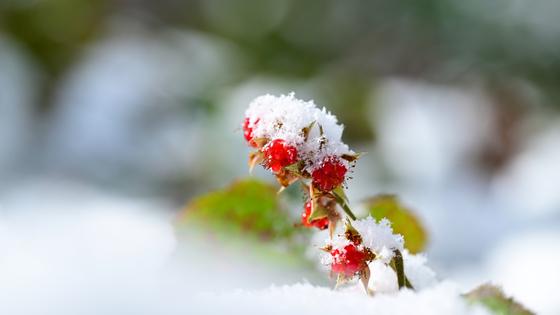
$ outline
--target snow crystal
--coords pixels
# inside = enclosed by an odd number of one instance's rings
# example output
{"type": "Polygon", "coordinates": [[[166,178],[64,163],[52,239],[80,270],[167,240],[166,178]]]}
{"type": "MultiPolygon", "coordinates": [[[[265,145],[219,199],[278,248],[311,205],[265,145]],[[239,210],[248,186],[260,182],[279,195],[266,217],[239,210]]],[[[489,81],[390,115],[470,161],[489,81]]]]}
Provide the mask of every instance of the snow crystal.
{"type": "Polygon", "coordinates": [[[403,250],[403,255],[404,269],[407,277],[413,286],[417,290],[421,290],[425,288],[433,286],[437,283],[436,276],[435,272],[430,268],[426,265],[427,259],[425,255],[421,254],[415,254],[417,255],[410,254],[407,250],[403,250]]]}
{"type": "MultiPolygon", "coordinates": [[[[343,143],[341,139],[344,127],[338,123],[337,118],[324,108],[319,109],[313,101],[305,101],[296,99],[293,92],[287,95],[275,96],[269,94],[258,97],[251,102],[245,114],[249,121],[249,126],[252,130],[253,138],[265,138],[271,140],[280,139],[297,148],[300,158],[306,161],[305,170],[311,172],[321,165],[325,158],[332,156],[339,157],[343,154],[354,154],[347,145],[343,143]],[[311,127],[306,141],[302,129],[311,127]]],[[[348,166],[345,160],[340,161],[348,166]]]]}
{"type": "Polygon", "coordinates": [[[393,230],[390,221],[383,219],[377,223],[375,219],[370,216],[366,218],[352,222],[352,226],[359,232],[362,238],[362,244],[377,254],[377,258],[382,260],[383,262],[388,263],[394,256],[393,251],[398,250],[402,252],[404,249],[404,240],[401,234],[393,234],[393,230]]]}

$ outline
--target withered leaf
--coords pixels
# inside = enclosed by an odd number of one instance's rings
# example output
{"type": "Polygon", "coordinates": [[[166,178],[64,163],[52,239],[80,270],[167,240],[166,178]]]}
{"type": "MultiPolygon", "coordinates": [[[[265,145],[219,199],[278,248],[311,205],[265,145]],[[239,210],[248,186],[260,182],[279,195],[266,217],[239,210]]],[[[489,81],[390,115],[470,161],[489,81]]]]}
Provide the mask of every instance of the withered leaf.
{"type": "Polygon", "coordinates": [[[403,236],[405,240],[405,247],[412,253],[416,253],[420,252],[425,248],[427,241],[427,233],[420,221],[410,209],[401,204],[401,203],[395,195],[382,194],[374,197],[366,201],[366,206],[370,215],[377,220],[384,218],[386,218],[391,221],[394,232],[403,236]]]}
{"type": "Polygon", "coordinates": [[[534,313],[512,298],[505,295],[501,288],[490,284],[484,284],[466,294],[462,295],[471,303],[481,304],[494,314],[499,315],[503,314],[514,315],[534,315],[534,313]]]}

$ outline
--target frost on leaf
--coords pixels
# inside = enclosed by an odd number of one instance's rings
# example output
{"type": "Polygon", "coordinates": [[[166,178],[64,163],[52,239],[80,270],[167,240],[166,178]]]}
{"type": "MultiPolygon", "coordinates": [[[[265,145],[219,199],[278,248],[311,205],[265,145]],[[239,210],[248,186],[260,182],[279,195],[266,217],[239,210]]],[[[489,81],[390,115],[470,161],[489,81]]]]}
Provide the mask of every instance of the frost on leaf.
{"type": "Polygon", "coordinates": [[[493,314],[500,315],[504,314],[513,315],[534,315],[534,313],[528,310],[522,305],[509,296],[508,298],[500,288],[490,284],[484,284],[464,295],[467,300],[472,303],[482,304],[484,306],[493,314]]]}
{"type": "Polygon", "coordinates": [[[401,204],[397,197],[393,195],[378,195],[368,200],[366,205],[370,215],[374,218],[378,220],[385,218],[392,222],[392,227],[395,233],[400,234],[403,236],[406,242],[406,248],[412,253],[418,253],[424,250],[427,242],[427,234],[419,219],[415,216],[411,210],[401,204]]]}

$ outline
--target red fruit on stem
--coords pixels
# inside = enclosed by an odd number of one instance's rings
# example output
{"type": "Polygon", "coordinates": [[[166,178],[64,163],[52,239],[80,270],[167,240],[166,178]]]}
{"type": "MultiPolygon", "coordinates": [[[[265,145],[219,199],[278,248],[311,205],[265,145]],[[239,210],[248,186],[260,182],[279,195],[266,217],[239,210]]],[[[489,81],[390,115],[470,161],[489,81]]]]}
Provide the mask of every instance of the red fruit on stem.
{"type": "Polygon", "coordinates": [[[263,149],[264,156],[265,160],[264,162],[266,167],[270,169],[275,173],[279,172],[282,168],[293,164],[297,162],[297,149],[293,146],[286,144],[284,140],[280,139],[275,139],[267,144],[263,149]]]}
{"type": "Polygon", "coordinates": [[[366,262],[367,256],[366,252],[360,251],[354,244],[350,244],[345,246],[342,250],[336,249],[332,250],[331,254],[333,258],[333,261],[331,265],[332,271],[336,273],[343,273],[349,277],[354,275],[361,270],[367,266],[366,262]]]}
{"type": "Polygon", "coordinates": [[[338,158],[330,157],[325,159],[320,167],[313,171],[312,175],[313,181],[314,186],[318,188],[323,191],[330,191],[342,184],[345,178],[347,168],[342,164],[338,158]]]}
{"type": "Polygon", "coordinates": [[[247,142],[248,142],[250,146],[255,147],[258,145],[253,141],[253,129],[256,125],[258,123],[259,119],[258,119],[253,123],[253,127],[250,127],[250,120],[247,116],[244,121],[243,126],[244,137],[247,142]]]}
{"type": "Polygon", "coordinates": [[[302,224],[307,227],[315,227],[321,230],[327,229],[329,225],[329,221],[327,217],[322,218],[310,221],[308,221],[308,219],[311,213],[311,201],[307,201],[305,204],[304,212],[302,214],[302,224]]]}

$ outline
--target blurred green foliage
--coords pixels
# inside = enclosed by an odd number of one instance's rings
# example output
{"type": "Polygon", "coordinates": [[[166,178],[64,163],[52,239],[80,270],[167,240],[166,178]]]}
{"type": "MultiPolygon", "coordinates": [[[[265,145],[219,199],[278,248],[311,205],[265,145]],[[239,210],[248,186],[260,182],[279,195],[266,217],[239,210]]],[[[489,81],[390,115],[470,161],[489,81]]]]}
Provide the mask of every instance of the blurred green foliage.
{"type": "Polygon", "coordinates": [[[44,70],[50,75],[55,76],[61,73],[77,57],[83,46],[94,39],[99,32],[103,30],[103,26],[106,10],[106,2],[102,0],[95,1],[85,0],[12,1],[8,1],[0,5],[0,27],[25,47],[36,59],[42,65],[44,70]]]}
{"type": "Polygon", "coordinates": [[[465,295],[465,298],[470,302],[474,304],[480,304],[486,307],[492,314],[499,315],[534,315],[534,313],[528,310],[522,305],[512,298],[506,296],[500,288],[489,284],[485,284],[478,287],[465,295]]]}
{"type": "Polygon", "coordinates": [[[298,229],[283,207],[277,193],[277,187],[253,178],[248,178],[234,182],[224,189],[211,192],[191,200],[180,214],[175,225],[179,240],[186,239],[182,236],[202,239],[203,243],[213,242],[220,248],[242,253],[247,258],[251,258],[272,265],[292,268],[298,270],[305,270],[311,278],[322,279],[318,276],[316,265],[305,257],[307,242],[301,240],[308,234],[302,229],[298,229]]]}
{"type": "Polygon", "coordinates": [[[374,137],[367,107],[368,93],[378,77],[394,76],[417,77],[430,81],[453,83],[477,77],[487,84],[491,93],[495,86],[507,86],[517,79],[525,79],[533,83],[549,97],[547,104],[559,104],[558,90],[560,63],[556,57],[560,51],[560,46],[546,38],[554,35],[553,24],[550,32],[541,34],[530,20],[507,18],[512,8],[507,1],[487,2],[482,1],[466,2],[435,0],[412,2],[350,0],[346,1],[330,0],[297,1],[289,0],[256,0],[122,1],[100,0],[7,0],[0,2],[0,29],[27,49],[48,75],[44,88],[46,96],[40,106],[48,108],[52,105],[49,97],[57,87],[58,79],[86,49],[88,44],[109,33],[117,18],[124,18],[157,33],[161,28],[191,30],[218,37],[235,45],[240,51],[246,66],[238,76],[239,82],[253,75],[263,74],[297,80],[320,80],[314,98],[326,104],[347,125],[346,141],[351,143],[372,141],[374,137]],[[499,18],[487,13],[504,11],[499,18]]]}
{"type": "Polygon", "coordinates": [[[262,241],[285,239],[293,236],[295,230],[293,222],[280,206],[276,189],[271,185],[255,179],[244,179],[233,183],[225,189],[212,192],[194,199],[184,209],[179,221],[179,226],[190,222],[204,225],[221,234],[251,236],[262,241]]]}
{"type": "Polygon", "coordinates": [[[368,200],[366,204],[369,214],[378,221],[386,217],[390,221],[391,221],[394,232],[402,235],[405,240],[405,247],[413,254],[421,252],[424,250],[427,244],[427,232],[413,212],[402,204],[396,196],[392,195],[378,195],[368,200]]]}

